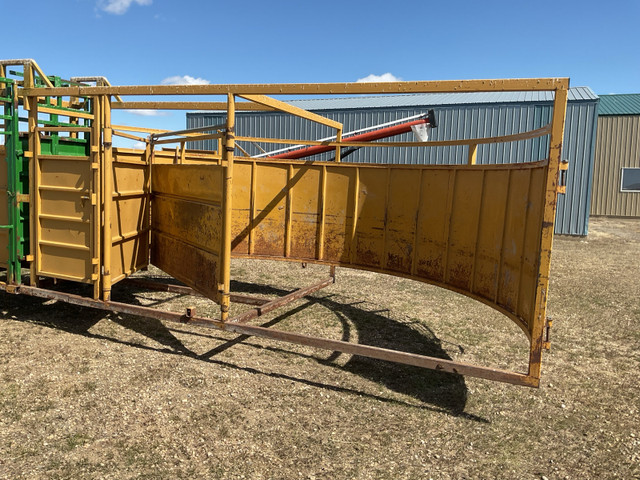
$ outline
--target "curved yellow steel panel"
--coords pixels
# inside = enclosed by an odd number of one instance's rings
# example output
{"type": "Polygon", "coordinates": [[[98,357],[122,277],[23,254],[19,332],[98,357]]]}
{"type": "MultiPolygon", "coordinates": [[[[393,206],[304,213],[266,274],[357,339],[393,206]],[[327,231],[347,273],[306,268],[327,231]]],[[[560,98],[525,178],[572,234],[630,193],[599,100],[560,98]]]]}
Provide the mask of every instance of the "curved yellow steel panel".
{"type": "Polygon", "coordinates": [[[233,255],[320,262],[393,274],[443,286],[485,302],[511,317],[531,336],[541,244],[540,237],[544,207],[547,162],[513,165],[437,166],[384,166],[365,164],[283,162],[236,159],[233,192],[232,241],[233,255]]]}

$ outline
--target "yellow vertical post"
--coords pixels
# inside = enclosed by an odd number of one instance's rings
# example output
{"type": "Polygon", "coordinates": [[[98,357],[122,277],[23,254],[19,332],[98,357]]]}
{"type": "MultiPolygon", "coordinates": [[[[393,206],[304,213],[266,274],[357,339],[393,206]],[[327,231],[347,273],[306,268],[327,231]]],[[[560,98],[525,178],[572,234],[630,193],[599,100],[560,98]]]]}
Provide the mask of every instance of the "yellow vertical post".
{"type": "Polygon", "coordinates": [[[94,283],[94,290],[93,295],[95,299],[99,298],[101,286],[101,267],[100,263],[101,253],[100,237],[101,227],[101,220],[100,216],[101,210],[102,184],[100,167],[101,165],[101,125],[102,115],[101,102],[99,97],[94,97],[92,100],[93,113],[94,117],[91,124],[91,132],[90,153],[92,173],[92,193],[93,213],[90,245],[92,250],[91,259],[93,267],[94,283]]]}
{"type": "Polygon", "coordinates": [[[470,144],[469,146],[468,161],[468,165],[474,165],[476,164],[477,156],[477,144],[470,144]]]}
{"type": "Polygon", "coordinates": [[[553,107],[552,128],[550,138],[549,159],[547,170],[545,193],[545,203],[542,226],[540,257],[540,262],[536,295],[537,302],[534,306],[531,329],[531,345],[529,367],[529,375],[538,380],[541,372],[541,360],[548,293],[551,253],[554,231],[557,197],[558,180],[563,140],[568,90],[568,78],[556,88],[553,107]]]}
{"type": "Polygon", "coordinates": [[[341,159],[341,148],[340,143],[342,140],[342,128],[338,128],[336,134],[336,142],[339,144],[336,146],[335,161],[340,163],[341,159]]]}
{"type": "Polygon", "coordinates": [[[103,222],[103,254],[102,277],[102,298],[106,301],[110,300],[111,290],[111,275],[110,271],[111,263],[112,238],[111,221],[111,216],[113,196],[113,186],[112,149],[111,102],[110,95],[102,96],[103,130],[103,146],[104,150],[103,163],[104,188],[103,193],[103,199],[104,203],[103,212],[104,217],[103,222]]]}
{"type": "MultiPolygon", "coordinates": [[[[38,235],[37,225],[38,213],[38,185],[36,177],[37,166],[36,164],[39,151],[39,141],[37,129],[38,112],[37,111],[37,97],[29,97],[25,96],[23,99],[24,107],[28,112],[28,120],[29,152],[25,152],[25,156],[29,158],[29,184],[30,218],[30,254],[28,258],[30,261],[30,283],[33,287],[38,285],[37,268],[37,259],[39,259],[37,234],[38,235]]],[[[24,64],[24,88],[34,88],[34,82],[30,63],[24,64]]]]}
{"type": "Polygon", "coordinates": [[[227,112],[226,131],[224,139],[223,160],[223,165],[226,167],[224,181],[223,202],[223,216],[222,249],[220,273],[221,287],[220,291],[221,321],[227,321],[229,315],[230,301],[230,275],[231,253],[231,226],[232,202],[233,165],[234,161],[235,139],[234,135],[235,125],[235,98],[233,94],[227,94],[227,112]]]}

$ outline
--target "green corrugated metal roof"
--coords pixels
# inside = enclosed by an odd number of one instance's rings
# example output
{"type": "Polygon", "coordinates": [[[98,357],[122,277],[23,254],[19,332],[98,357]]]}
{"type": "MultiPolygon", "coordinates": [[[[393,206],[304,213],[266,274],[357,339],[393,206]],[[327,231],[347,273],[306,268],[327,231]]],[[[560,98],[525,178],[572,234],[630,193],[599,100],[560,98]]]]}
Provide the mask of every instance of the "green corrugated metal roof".
{"type": "Polygon", "coordinates": [[[600,95],[600,100],[598,110],[598,115],[640,115],[640,94],[613,94],[611,95],[600,95]]]}

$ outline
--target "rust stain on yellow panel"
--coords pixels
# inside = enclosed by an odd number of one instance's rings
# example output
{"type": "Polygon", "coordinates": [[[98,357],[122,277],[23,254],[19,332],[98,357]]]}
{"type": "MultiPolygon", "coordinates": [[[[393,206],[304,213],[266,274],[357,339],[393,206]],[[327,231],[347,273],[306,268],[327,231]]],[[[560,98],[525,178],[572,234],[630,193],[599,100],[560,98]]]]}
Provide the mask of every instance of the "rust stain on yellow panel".
{"type": "Polygon", "coordinates": [[[219,302],[218,287],[218,273],[220,266],[219,256],[200,249],[194,248],[179,239],[167,236],[160,232],[152,231],[151,242],[151,263],[192,288],[213,300],[219,302]]]}
{"type": "Polygon", "coordinates": [[[234,214],[232,218],[231,234],[232,240],[232,251],[236,254],[249,254],[249,245],[251,230],[252,183],[251,179],[254,172],[254,165],[251,161],[246,163],[236,163],[234,166],[234,184],[232,192],[232,203],[234,210],[234,214]]]}
{"type": "Polygon", "coordinates": [[[288,258],[325,262],[401,275],[447,287],[481,300],[512,316],[526,332],[530,332],[540,249],[539,235],[544,207],[544,182],[547,166],[545,162],[520,166],[382,166],[363,164],[304,164],[300,162],[282,162],[236,160],[236,167],[242,174],[235,177],[234,232],[234,254],[273,258],[287,257],[287,234],[292,238],[288,258]],[[324,232],[322,258],[318,248],[319,232],[324,232]],[[250,253],[247,240],[252,235],[255,240],[255,249],[250,253]],[[354,209],[357,203],[355,236],[352,240],[354,209]],[[322,173],[325,169],[325,192],[322,198],[322,173]],[[251,181],[256,183],[253,201],[251,181]],[[252,207],[255,213],[251,222],[252,207]]]}
{"type": "Polygon", "coordinates": [[[478,230],[479,211],[482,195],[484,170],[459,170],[456,175],[453,187],[450,218],[449,223],[448,248],[445,282],[464,290],[470,290],[472,277],[474,269],[476,238],[478,230]]]}
{"type": "Polygon", "coordinates": [[[317,244],[320,214],[320,208],[321,166],[294,166],[292,170],[292,183],[295,182],[291,189],[291,238],[290,255],[297,258],[315,259],[317,255],[317,244]]]}
{"type": "Polygon", "coordinates": [[[152,190],[151,263],[213,300],[220,301],[219,282],[221,277],[222,227],[222,186],[226,168],[214,165],[155,165],[152,170],[152,190]]]}
{"type": "Polygon", "coordinates": [[[411,274],[415,240],[418,221],[419,195],[422,172],[417,172],[413,170],[398,168],[392,168],[390,172],[389,205],[387,211],[386,257],[382,268],[407,274],[411,274]]]}
{"type": "Polygon", "coordinates": [[[256,255],[262,255],[283,257],[285,253],[285,227],[287,196],[289,187],[288,182],[288,167],[271,164],[257,164],[256,171],[255,216],[253,220],[253,233],[255,234],[254,251],[256,255]]]}
{"type": "Polygon", "coordinates": [[[450,189],[455,170],[436,169],[424,173],[420,193],[420,216],[418,226],[418,238],[416,248],[416,262],[415,275],[435,281],[443,281],[446,255],[449,214],[449,201],[450,189]]]}
{"type": "Polygon", "coordinates": [[[355,255],[354,264],[372,267],[378,267],[382,264],[384,245],[384,234],[386,215],[388,169],[378,169],[360,168],[360,179],[358,193],[358,214],[356,222],[356,230],[353,248],[355,255]]]}
{"type": "Polygon", "coordinates": [[[353,223],[354,197],[356,174],[356,170],[331,166],[327,166],[325,209],[325,238],[324,245],[325,259],[330,262],[349,263],[349,253],[350,237],[353,223]]]}
{"type": "Polygon", "coordinates": [[[488,170],[485,174],[479,217],[479,221],[476,250],[475,269],[473,279],[473,292],[484,298],[494,299],[497,294],[499,267],[500,263],[505,214],[507,207],[507,199],[509,187],[510,170],[488,170]]]}

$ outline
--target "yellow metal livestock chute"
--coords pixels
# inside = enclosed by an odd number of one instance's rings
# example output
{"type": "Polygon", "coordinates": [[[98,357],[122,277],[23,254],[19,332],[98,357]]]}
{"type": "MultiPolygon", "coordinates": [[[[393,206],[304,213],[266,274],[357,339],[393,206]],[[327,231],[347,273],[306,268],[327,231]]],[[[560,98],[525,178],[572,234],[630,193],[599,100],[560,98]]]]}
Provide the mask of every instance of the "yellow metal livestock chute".
{"type": "MultiPolygon", "coordinates": [[[[107,309],[184,322],[440,370],[537,387],[547,329],[546,308],[556,203],[561,170],[567,167],[560,160],[569,79],[528,79],[360,84],[211,85],[191,86],[42,86],[23,89],[21,93],[34,115],[44,107],[38,98],[64,98],[70,109],[81,99],[89,99],[94,110],[84,109],[88,152],[80,160],[43,155],[34,133],[45,129],[36,126],[30,137],[35,170],[30,180],[31,192],[49,192],[68,197],[69,211],[56,220],[79,226],[50,241],[41,226],[45,198],[39,193],[31,193],[35,206],[30,219],[34,226],[31,286],[2,284],[5,289],[107,309]],[[529,371],[520,373],[251,325],[250,320],[334,282],[335,266],[367,270],[404,277],[450,289],[495,308],[520,326],[530,342],[529,371]],[[396,142],[363,141],[343,135],[342,124],[272,98],[267,95],[333,95],[478,91],[550,91],[554,93],[552,122],[536,130],[498,137],[440,141],[396,142]],[[112,301],[111,286],[151,263],[221,305],[219,320],[112,301]],[[322,263],[331,267],[329,278],[274,301],[243,297],[231,292],[231,257],[322,263]],[[254,138],[236,130],[235,110],[277,110],[335,129],[333,140],[254,138]],[[172,133],[111,124],[111,110],[128,108],[225,110],[225,124],[172,133]],[[342,153],[350,148],[428,148],[436,146],[465,146],[465,158],[457,165],[384,165],[340,162],[342,153]],[[476,164],[479,144],[514,142],[544,136],[550,138],[548,154],[532,163],[476,164]],[[241,145],[247,142],[300,145],[335,150],[335,161],[294,160],[285,158],[250,158],[241,145]],[[94,284],[94,299],[40,288],[37,279],[49,276],[94,284]],[[128,95],[180,95],[223,96],[223,101],[123,102],[128,95]],[[144,150],[113,148],[112,136],[139,139],[147,144],[144,150]],[[187,151],[186,141],[214,139],[218,146],[215,152],[187,151]],[[228,312],[232,300],[255,305],[232,318],[228,312]],[[72,268],[71,258],[78,264],[78,273],[51,272],[41,266],[54,264],[59,268],[72,268]],[[47,164],[57,172],[53,177],[43,169],[47,164]],[[54,259],[49,249],[55,247],[59,253],[54,259]]],[[[166,286],[184,292],[190,288],[166,286]]]]}

